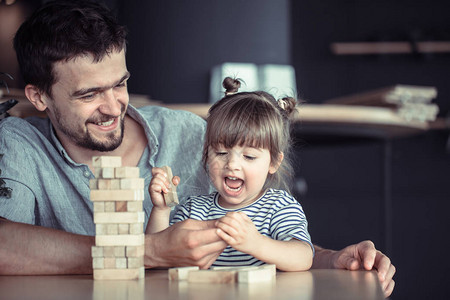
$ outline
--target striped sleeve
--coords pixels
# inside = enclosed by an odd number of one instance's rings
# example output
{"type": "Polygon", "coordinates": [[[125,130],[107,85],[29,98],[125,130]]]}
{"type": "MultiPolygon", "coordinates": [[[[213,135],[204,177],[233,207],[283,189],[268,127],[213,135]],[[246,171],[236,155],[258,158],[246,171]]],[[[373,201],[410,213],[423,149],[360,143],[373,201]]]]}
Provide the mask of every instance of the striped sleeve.
{"type": "Polygon", "coordinates": [[[301,205],[294,199],[295,201],[283,206],[273,214],[273,217],[271,223],[271,234],[273,239],[287,241],[293,238],[303,241],[307,242],[313,248],[310,235],[308,231],[308,223],[305,215],[301,205]]]}

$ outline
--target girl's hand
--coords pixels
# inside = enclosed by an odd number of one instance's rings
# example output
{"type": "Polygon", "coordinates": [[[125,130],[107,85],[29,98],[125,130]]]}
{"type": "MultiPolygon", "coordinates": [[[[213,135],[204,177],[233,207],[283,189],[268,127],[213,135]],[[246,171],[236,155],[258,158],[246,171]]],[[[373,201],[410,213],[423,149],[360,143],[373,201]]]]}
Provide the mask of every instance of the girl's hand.
{"type": "Polygon", "coordinates": [[[148,190],[150,194],[151,200],[155,208],[170,208],[166,204],[163,195],[164,194],[168,193],[171,185],[169,180],[171,180],[176,187],[179,183],[180,179],[177,175],[170,179],[167,177],[167,173],[161,168],[156,167],[152,169],[152,178],[148,190]]]}
{"type": "Polygon", "coordinates": [[[254,250],[263,236],[259,233],[252,221],[245,213],[241,212],[228,212],[225,216],[221,218],[216,221],[217,233],[224,241],[235,249],[245,253],[251,254],[252,250],[254,250]]]}

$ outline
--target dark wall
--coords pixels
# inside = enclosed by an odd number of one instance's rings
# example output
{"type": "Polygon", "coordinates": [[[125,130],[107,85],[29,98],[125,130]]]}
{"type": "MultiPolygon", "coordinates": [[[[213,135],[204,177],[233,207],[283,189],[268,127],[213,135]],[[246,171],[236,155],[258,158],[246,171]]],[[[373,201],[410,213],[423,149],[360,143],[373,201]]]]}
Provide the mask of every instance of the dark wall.
{"type": "MultiPolygon", "coordinates": [[[[254,0],[250,1],[124,1],[116,0],[120,20],[128,26],[130,32],[127,59],[131,73],[130,92],[148,94],[153,98],[167,102],[207,102],[210,68],[223,62],[286,63],[295,65],[299,95],[310,103],[320,103],[329,98],[399,84],[428,85],[438,87],[438,97],[434,101],[441,108],[440,117],[445,116],[450,108],[450,54],[430,55],[398,55],[342,57],[331,54],[329,47],[331,42],[346,41],[433,39],[450,40],[450,21],[447,0],[427,1],[367,1],[317,1],[311,0],[289,1],[254,0]]],[[[318,139],[310,135],[304,137],[301,127],[297,134],[300,140],[296,145],[297,177],[305,180],[308,188],[306,194],[296,193],[307,213],[313,240],[317,244],[337,249],[365,239],[372,239],[381,250],[387,252],[397,267],[396,286],[392,299],[442,299],[450,296],[448,271],[450,267],[447,251],[450,247],[446,231],[450,226],[446,208],[449,200],[450,156],[446,149],[449,131],[431,131],[414,136],[386,140],[380,139],[351,139],[337,135],[332,141],[326,138],[318,139]],[[391,201],[392,226],[386,227],[385,199],[391,201]]]]}
{"type": "MultiPolygon", "coordinates": [[[[339,248],[362,239],[373,239],[378,247],[389,254],[397,268],[396,288],[392,299],[444,299],[449,297],[450,290],[448,286],[450,265],[447,254],[450,244],[447,238],[450,221],[446,210],[450,196],[450,151],[446,149],[449,131],[432,131],[419,135],[389,140],[358,141],[328,144],[324,141],[308,140],[297,148],[297,156],[301,164],[297,174],[305,178],[308,185],[308,191],[302,202],[308,213],[312,235],[316,243],[329,247],[339,248]],[[392,227],[390,243],[386,243],[385,206],[386,197],[391,201],[392,227]]],[[[445,118],[450,108],[450,54],[428,55],[336,56],[332,54],[329,47],[331,42],[432,40],[450,40],[450,20],[447,13],[449,6],[448,1],[305,1],[292,1],[292,27],[293,63],[296,67],[299,92],[309,103],[319,103],[327,99],[348,94],[399,84],[428,85],[438,87],[438,97],[433,101],[440,106],[440,116],[445,118]]]]}
{"type": "Polygon", "coordinates": [[[119,18],[128,26],[130,33],[127,60],[132,77],[129,88],[132,92],[150,95],[154,99],[170,103],[175,102],[207,102],[208,98],[210,71],[213,66],[226,62],[275,63],[286,64],[290,63],[290,34],[288,6],[288,0],[276,1],[265,0],[223,1],[194,0],[196,1],[123,1],[119,11],[119,18]]]}

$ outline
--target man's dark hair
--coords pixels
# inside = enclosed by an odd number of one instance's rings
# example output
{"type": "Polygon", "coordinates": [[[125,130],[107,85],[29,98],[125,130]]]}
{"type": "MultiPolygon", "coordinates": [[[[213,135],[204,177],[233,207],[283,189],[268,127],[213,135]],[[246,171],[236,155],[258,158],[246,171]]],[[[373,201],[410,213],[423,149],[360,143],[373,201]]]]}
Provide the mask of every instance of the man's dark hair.
{"type": "Polygon", "coordinates": [[[40,91],[51,95],[51,87],[56,81],[53,69],[54,62],[67,61],[81,55],[92,55],[94,62],[101,61],[105,56],[115,51],[119,52],[126,47],[126,31],[124,27],[118,24],[115,17],[105,5],[92,1],[59,0],[48,2],[35,11],[19,28],[14,39],[14,46],[22,75],[26,84],[34,84],[40,91]]]}

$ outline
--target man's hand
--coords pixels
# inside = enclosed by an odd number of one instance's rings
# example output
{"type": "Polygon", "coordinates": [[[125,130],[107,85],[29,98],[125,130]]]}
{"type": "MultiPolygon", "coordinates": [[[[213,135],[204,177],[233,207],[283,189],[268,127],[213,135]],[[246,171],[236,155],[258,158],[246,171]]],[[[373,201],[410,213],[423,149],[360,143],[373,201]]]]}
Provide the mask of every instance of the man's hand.
{"type": "Polygon", "coordinates": [[[313,268],[332,268],[354,270],[362,269],[369,270],[375,269],[378,273],[378,277],[385,296],[388,297],[392,294],[395,284],[393,277],[396,271],[395,267],[391,262],[389,258],[380,251],[376,249],[374,243],[370,241],[364,241],[357,244],[351,245],[339,251],[335,251],[323,249],[316,247],[316,256],[314,259],[313,268]]]}
{"type": "Polygon", "coordinates": [[[189,219],[184,221],[176,223],[164,230],[154,234],[146,235],[145,265],[149,267],[170,267],[193,266],[198,266],[202,269],[206,269],[210,267],[227,245],[216,233],[215,220],[209,221],[201,221],[189,219]]]}
{"type": "Polygon", "coordinates": [[[235,249],[245,253],[250,253],[261,243],[261,239],[263,236],[259,233],[251,219],[243,212],[229,212],[225,215],[216,222],[218,236],[222,238],[226,243],[230,245],[235,249]]]}

